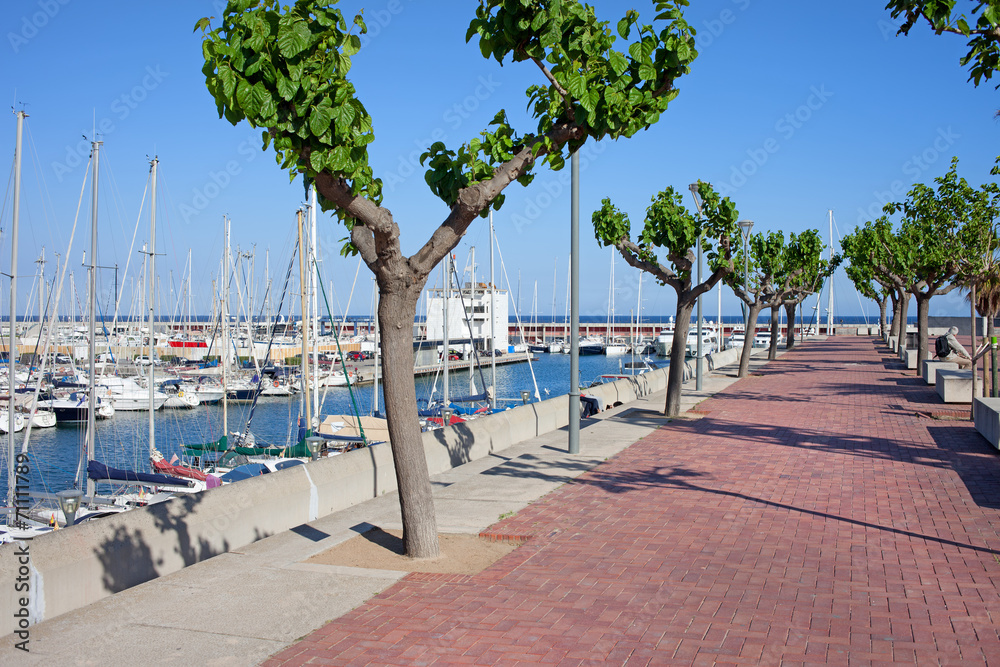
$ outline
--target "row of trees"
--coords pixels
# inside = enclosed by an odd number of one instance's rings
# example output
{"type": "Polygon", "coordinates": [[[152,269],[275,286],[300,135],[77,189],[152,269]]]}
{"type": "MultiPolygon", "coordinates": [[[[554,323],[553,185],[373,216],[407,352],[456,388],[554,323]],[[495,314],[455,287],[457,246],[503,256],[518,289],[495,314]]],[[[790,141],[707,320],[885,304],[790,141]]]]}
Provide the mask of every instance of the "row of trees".
{"type": "Polygon", "coordinates": [[[928,351],[928,314],[931,297],[947,294],[958,287],[970,290],[980,315],[994,317],[1000,306],[1000,238],[996,224],[1000,208],[1000,189],[994,181],[975,188],[957,174],[958,159],[954,157],[947,173],[934,179],[934,186],[915,184],[903,202],[892,202],[884,206],[882,216],[859,227],[842,241],[843,253],[850,263],[847,273],[862,294],[880,303],[882,328],[885,332],[887,299],[891,299],[893,307],[892,335],[898,335],[901,344],[905,346],[905,325],[910,297],[914,298],[917,307],[918,359],[925,359],[928,351]]]}
{"type": "Polygon", "coordinates": [[[770,308],[772,316],[770,358],[777,356],[778,312],[783,306],[788,312],[788,348],[794,345],[795,308],[810,294],[816,292],[839,261],[836,257],[832,264],[821,258],[823,247],[817,229],[790,235],[787,244],[782,232],[757,233],[749,237],[745,256],[738,224],[738,211],[729,197],[722,197],[707,183],[699,181],[692,189],[697,209],[691,212],[683,203],[683,195],[670,187],[654,196],[647,210],[642,230],[633,241],[629,217],[606,198],[592,217],[596,237],[601,244],[614,246],[630,265],[654,276],[661,285],[668,285],[676,291],[675,327],[670,359],[665,416],[676,416],[680,411],[686,346],[691,316],[698,299],[722,280],[749,307],[749,314],[739,372],[740,378],[748,373],[753,336],[758,316],[763,308],[770,308]],[[699,246],[707,260],[710,275],[699,284],[696,276],[699,246]]]}

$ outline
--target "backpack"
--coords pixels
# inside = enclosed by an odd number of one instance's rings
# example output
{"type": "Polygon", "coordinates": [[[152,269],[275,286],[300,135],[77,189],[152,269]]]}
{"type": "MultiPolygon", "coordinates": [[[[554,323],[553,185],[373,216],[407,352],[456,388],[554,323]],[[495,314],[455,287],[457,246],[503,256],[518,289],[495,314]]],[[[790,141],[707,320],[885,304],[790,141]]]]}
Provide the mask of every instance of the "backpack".
{"type": "Polygon", "coordinates": [[[952,352],[946,336],[941,336],[936,339],[935,346],[935,350],[936,356],[942,358],[946,357],[952,352]]]}

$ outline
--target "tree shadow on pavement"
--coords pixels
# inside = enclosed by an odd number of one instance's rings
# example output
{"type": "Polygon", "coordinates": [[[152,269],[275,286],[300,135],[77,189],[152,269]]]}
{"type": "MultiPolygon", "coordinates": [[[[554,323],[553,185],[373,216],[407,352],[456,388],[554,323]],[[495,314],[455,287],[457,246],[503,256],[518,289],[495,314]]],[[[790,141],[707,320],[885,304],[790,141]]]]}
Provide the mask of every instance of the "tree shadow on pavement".
{"type": "Polygon", "coordinates": [[[671,468],[623,469],[599,468],[576,481],[581,484],[592,485],[610,493],[626,493],[647,490],[651,488],[670,488],[741,499],[770,507],[870,529],[995,555],[1000,555],[1000,550],[964,543],[935,536],[850,518],[757,497],[735,491],[700,486],[693,481],[701,477],[708,477],[707,473],[699,472],[680,467],[671,468]]]}

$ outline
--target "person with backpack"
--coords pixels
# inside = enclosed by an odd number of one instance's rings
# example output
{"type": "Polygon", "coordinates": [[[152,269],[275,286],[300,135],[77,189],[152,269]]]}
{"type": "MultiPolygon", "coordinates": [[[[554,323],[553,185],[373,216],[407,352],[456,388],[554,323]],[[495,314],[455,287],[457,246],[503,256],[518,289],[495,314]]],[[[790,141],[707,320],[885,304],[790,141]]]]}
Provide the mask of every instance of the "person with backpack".
{"type": "MultiPolygon", "coordinates": [[[[935,342],[935,352],[938,359],[951,362],[957,363],[959,368],[972,368],[973,359],[966,349],[959,342],[956,337],[959,330],[957,326],[951,326],[946,335],[938,337],[935,342]]],[[[976,358],[980,357],[985,351],[986,345],[981,352],[977,353],[976,358]]]]}

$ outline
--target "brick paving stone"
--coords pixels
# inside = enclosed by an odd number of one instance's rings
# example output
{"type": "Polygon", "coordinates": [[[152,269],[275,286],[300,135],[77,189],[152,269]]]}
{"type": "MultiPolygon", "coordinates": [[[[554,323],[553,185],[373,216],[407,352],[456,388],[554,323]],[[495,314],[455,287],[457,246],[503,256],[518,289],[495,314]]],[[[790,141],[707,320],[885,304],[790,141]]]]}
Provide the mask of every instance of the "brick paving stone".
{"type": "Polygon", "coordinates": [[[794,350],[697,406],[702,418],[675,420],[602,464],[484,532],[491,535],[531,536],[528,541],[479,575],[408,575],[372,600],[269,659],[269,664],[408,664],[653,664],[1000,664],[1000,643],[994,619],[1000,618],[1000,459],[967,420],[934,420],[928,414],[964,415],[961,408],[945,407],[935,393],[873,338],[835,337],[794,350]]]}

